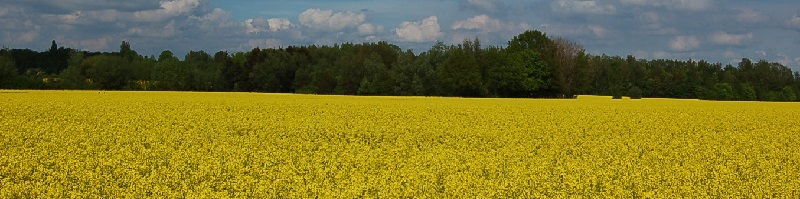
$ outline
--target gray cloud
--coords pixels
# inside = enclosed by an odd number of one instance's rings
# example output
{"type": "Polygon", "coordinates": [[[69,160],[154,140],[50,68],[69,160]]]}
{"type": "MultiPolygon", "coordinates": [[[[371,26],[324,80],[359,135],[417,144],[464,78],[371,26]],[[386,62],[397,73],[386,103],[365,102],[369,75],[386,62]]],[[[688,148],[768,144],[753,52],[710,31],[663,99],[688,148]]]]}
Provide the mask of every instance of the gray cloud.
{"type": "Polygon", "coordinates": [[[682,52],[694,50],[700,47],[700,43],[696,36],[677,36],[672,40],[670,41],[669,46],[673,51],[682,52]]]}
{"type": "Polygon", "coordinates": [[[366,14],[362,13],[355,13],[350,11],[344,12],[335,12],[332,10],[308,9],[299,15],[298,17],[300,24],[315,30],[326,31],[339,31],[348,28],[355,28],[366,22],[366,14]]]}
{"type": "Polygon", "coordinates": [[[627,5],[641,6],[652,7],[661,7],[670,9],[675,10],[696,11],[700,11],[708,9],[714,6],[713,0],[619,0],[622,4],[627,5]]]}
{"type": "Polygon", "coordinates": [[[741,45],[750,40],[754,38],[752,33],[740,34],[731,34],[724,32],[714,32],[710,37],[711,41],[717,44],[726,45],[741,45]]]}
{"type": "Polygon", "coordinates": [[[253,0],[242,2],[199,0],[142,0],[120,1],[92,0],[7,0],[0,3],[0,46],[45,50],[53,39],[65,46],[94,51],[115,51],[122,40],[129,41],[138,52],[145,54],[156,54],[167,48],[179,55],[189,50],[215,50],[246,51],[253,47],[275,47],[291,45],[327,44],[346,42],[366,42],[388,40],[405,48],[412,48],[418,52],[426,50],[437,40],[456,43],[466,38],[479,37],[484,45],[503,45],[514,36],[528,29],[540,29],[552,37],[564,37],[581,43],[590,53],[616,55],[635,54],[641,58],[694,59],[728,62],[734,57],[757,56],[753,52],[772,48],[768,55],[761,58],[788,63],[798,70],[800,52],[795,51],[800,30],[800,15],[794,1],[780,0],[767,3],[742,0],[719,1],[713,0],[578,0],[524,1],[518,0],[378,1],[367,4],[358,2],[300,1],[282,4],[271,4],[253,0]]]}

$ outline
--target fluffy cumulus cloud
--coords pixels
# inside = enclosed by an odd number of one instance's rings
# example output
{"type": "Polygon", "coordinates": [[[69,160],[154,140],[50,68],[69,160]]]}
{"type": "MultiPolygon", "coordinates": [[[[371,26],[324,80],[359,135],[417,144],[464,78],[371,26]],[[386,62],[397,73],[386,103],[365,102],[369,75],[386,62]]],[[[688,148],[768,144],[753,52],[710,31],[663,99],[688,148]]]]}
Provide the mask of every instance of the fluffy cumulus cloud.
{"type": "Polygon", "coordinates": [[[476,30],[488,32],[509,31],[516,31],[524,29],[530,28],[530,25],[524,24],[517,25],[513,23],[509,23],[503,22],[498,19],[492,18],[484,14],[476,16],[463,20],[455,22],[450,28],[456,30],[462,29],[469,30],[476,30]]]}
{"type": "Polygon", "coordinates": [[[455,22],[450,26],[451,32],[447,34],[450,42],[460,42],[466,39],[472,39],[476,37],[485,42],[489,41],[489,44],[494,45],[508,41],[508,39],[526,30],[533,29],[532,26],[524,22],[518,24],[511,22],[505,22],[499,19],[483,14],[455,22]]]}
{"type": "Polygon", "coordinates": [[[552,6],[554,11],[558,12],[562,12],[570,14],[574,13],[577,14],[614,14],[616,11],[616,6],[609,4],[604,4],[603,1],[587,0],[560,0],[553,2],[552,6]]]}
{"type": "Polygon", "coordinates": [[[358,26],[358,33],[361,35],[373,35],[381,33],[384,31],[384,27],[382,26],[377,26],[369,23],[365,23],[358,26]]]}
{"type": "Polygon", "coordinates": [[[272,18],[267,20],[268,22],[269,27],[270,31],[275,32],[288,29],[293,25],[288,18],[272,18]]]}
{"type": "Polygon", "coordinates": [[[308,9],[299,15],[298,18],[301,25],[317,30],[326,31],[339,31],[348,28],[355,28],[362,24],[366,21],[366,15],[363,13],[355,13],[350,11],[344,12],[335,12],[332,10],[308,9]]]}
{"type": "Polygon", "coordinates": [[[711,41],[717,44],[726,45],[741,45],[750,40],[754,37],[752,33],[742,34],[731,34],[724,32],[716,32],[710,36],[711,41]]]}
{"type": "Polygon", "coordinates": [[[259,18],[251,19],[246,19],[244,23],[246,30],[247,33],[256,33],[265,32],[269,25],[267,18],[260,17],[259,18]]]}
{"type": "Polygon", "coordinates": [[[400,41],[411,42],[425,42],[434,41],[438,39],[444,35],[444,34],[441,30],[437,16],[431,16],[420,21],[410,21],[402,22],[400,26],[395,29],[396,36],[398,37],[400,41]]]}
{"type": "Polygon", "coordinates": [[[292,27],[293,25],[289,19],[283,18],[272,18],[268,19],[261,17],[257,18],[245,20],[243,23],[247,33],[260,33],[265,32],[268,30],[272,32],[278,32],[276,31],[286,30],[292,27]]]}
{"type": "Polygon", "coordinates": [[[700,43],[696,36],[678,36],[671,40],[669,46],[671,50],[676,51],[682,52],[683,51],[689,51],[694,50],[700,47],[700,43]]]}
{"type": "MultiPolygon", "coordinates": [[[[132,18],[140,21],[151,22],[159,21],[163,20],[167,18],[188,14],[202,4],[201,3],[200,0],[166,0],[160,2],[160,9],[138,11],[132,13],[132,18]]],[[[124,15],[124,12],[119,14],[124,15]]]]}

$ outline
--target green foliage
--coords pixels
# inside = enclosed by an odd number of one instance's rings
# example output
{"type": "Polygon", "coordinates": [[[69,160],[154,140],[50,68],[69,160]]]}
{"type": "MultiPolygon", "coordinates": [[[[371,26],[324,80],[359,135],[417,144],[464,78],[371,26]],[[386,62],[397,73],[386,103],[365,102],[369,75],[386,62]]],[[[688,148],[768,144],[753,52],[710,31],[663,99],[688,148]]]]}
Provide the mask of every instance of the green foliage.
{"type": "Polygon", "coordinates": [[[543,97],[537,94],[538,91],[551,88],[552,84],[552,80],[549,66],[541,58],[536,52],[527,50],[520,52],[514,53],[510,55],[510,63],[517,72],[520,72],[515,75],[519,75],[523,79],[518,83],[519,89],[516,94],[520,97],[543,97]]]}
{"type": "Polygon", "coordinates": [[[789,86],[785,86],[787,87],[783,87],[781,91],[783,96],[783,101],[797,101],[797,96],[793,88],[789,86]]]}
{"type": "Polygon", "coordinates": [[[180,60],[169,50],[162,51],[157,58],[140,56],[128,42],[122,41],[119,52],[84,52],[58,46],[54,41],[46,52],[38,52],[28,49],[0,49],[0,88],[43,89],[95,89],[271,92],[292,93],[362,95],[406,95],[439,96],[554,98],[570,98],[576,94],[611,95],[618,99],[627,94],[635,99],[641,97],[690,98],[721,100],[797,101],[800,87],[800,75],[783,65],[762,60],[754,62],[744,57],[737,65],[725,65],[698,60],[645,60],[628,57],[586,54],[580,44],[561,38],[550,39],[543,31],[531,30],[514,37],[506,47],[493,46],[483,47],[478,37],[450,47],[439,41],[428,50],[417,55],[386,42],[356,44],[346,43],[329,46],[290,46],[284,49],[265,49],[255,48],[248,52],[217,52],[213,56],[203,51],[190,51],[180,60]]]}
{"type": "Polygon", "coordinates": [[[466,50],[463,45],[450,50],[449,55],[438,72],[441,83],[445,93],[450,95],[476,97],[484,95],[482,81],[482,79],[478,63],[473,54],[466,50]]]}
{"type": "Polygon", "coordinates": [[[642,91],[639,87],[635,86],[634,86],[630,88],[627,93],[630,98],[633,99],[641,99],[642,97],[642,91]]]}
{"type": "Polygon", "coordinates": [[[368,59],[364,61],[364,67],[367,72],[365,77],[363,77],[358,89],[357,92],[360,95],[390,95],[393,89],[393,85],[392,85],[394,81],[391,76],[388,69],[382,60],[380,56],[376,53],[371,53],[368,59]]]}
{"type": "Polygon", "coordinates": [[[87,68],[83,64],[84,57],[83,53],[77,52],[72,52],[70,58],[69,62],[69,66],[60,73],[59,77],[65,88],[81,89],[87,89],[88,85],[86,81],[86,74],[87,68]]]}
{"type": "Polygon", "coordinates": [[[739,99],[740,100],[748,101],[752,101],[757,100],[757,95],[755,89],[748,83],[743,83],[740,85],[741,89],[741,95],[739,99]]]}
{"type": "Polygon", "coordinates": [[[131,77],[132,68],[130,63],[121,57],[117,56],[103,55],[91,57],[92,61],[91,67],[87,69],[87,74],[91,80],[97,84],[100,89],[109,90],[121,90],[127,86],[132,78],[131,77]]]}
{"type": "Polygon", "coordinates": [[[193,76],[191,73],[191,70],[188,65],[181,61],[176,58],[167,58],[159,62],[154,66],[152,75],[153,85],[154,89],[161,90],[190,90],[190,83],[193,76]]]}
{"type": "Polygon", "coordinates": [[[10,55],[4,53],[0,53],[0,88],[7,88],[6,85],[12,83],[11,80],[15,78],[18,74],[17,70],[16,65],[13,59],[10,55]]]}
{"type": "Polygon", "coordinates": [[[173,54],[172,52],[168,50],[165,50],[160,53],[157,61],[160,62],[164,61],[168,59],[177,59],[173,54]]]}

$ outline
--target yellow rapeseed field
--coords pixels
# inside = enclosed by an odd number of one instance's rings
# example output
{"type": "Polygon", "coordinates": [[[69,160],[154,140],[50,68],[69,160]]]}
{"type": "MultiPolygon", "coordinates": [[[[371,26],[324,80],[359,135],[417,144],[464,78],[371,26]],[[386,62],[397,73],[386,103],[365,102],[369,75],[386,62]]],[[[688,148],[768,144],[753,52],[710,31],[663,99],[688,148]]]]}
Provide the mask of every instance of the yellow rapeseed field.
{"type": "Polygon", "coordinates": [[[574,100],[480,99],[405,97],[368,97],[233,93],[51,91],[2,91],[0,95],[0,198],[229,198],[555,198],[578,197],[621,198],[800,198],[800,103],[720,102],[662,99],[616,100],[600,97],[584,97],[574,100]]]}

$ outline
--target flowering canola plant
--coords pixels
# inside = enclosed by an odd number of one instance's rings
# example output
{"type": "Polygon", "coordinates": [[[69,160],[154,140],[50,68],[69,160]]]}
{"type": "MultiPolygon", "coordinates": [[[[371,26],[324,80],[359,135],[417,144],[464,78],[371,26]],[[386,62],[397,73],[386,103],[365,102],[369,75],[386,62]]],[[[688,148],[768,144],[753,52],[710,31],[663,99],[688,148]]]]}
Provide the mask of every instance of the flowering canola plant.
{"type": "Polygon", "coordinates": [[[573,197],[718,198],[796,198],[800,194],[800,103],[728,102],[665,99],[613,100],[601,97],[573,100],[481,99],[410,97],[368,97],[241,93],[129,92],[64,91],[0,91],[0,198],[146,198],[150,197],[227,198],[253,197],[258,198],[556,198],[573,197]]]}

